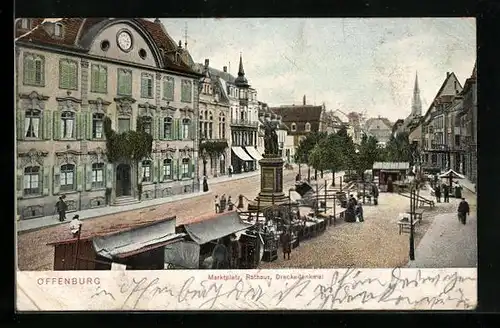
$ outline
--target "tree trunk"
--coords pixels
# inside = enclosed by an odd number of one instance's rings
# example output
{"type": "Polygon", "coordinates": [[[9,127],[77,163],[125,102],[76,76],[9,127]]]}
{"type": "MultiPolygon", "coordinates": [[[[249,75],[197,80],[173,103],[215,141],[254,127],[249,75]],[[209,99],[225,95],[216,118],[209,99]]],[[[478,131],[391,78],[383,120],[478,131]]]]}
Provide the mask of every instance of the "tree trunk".
{"type": "Polygon", "coordinates": [[[320,170],[320,178],[323,179],[323,170],[320,170]]]}
{"type": "Polygon", "coordinates": [[[366,191],[365,186],[365,176],[364,171],[361,175],[361,177],[363,185],[363,205],[365,202],[365,189],[366,191]]]}
{"type": "Polygon", "coordinates": [[[314,175],[316,181],[317,179],[317,169],[314,169],[314,175]]]}
{"type": "Polygon", "coordinates": [[[311,174],[310,170],[310,166],[308,164],[308,178],[307,179],[310,184],[310,172],[311,174]]]}
{"type": "Polygon", "coordinates": [[[332,182],[331,186],[335,187],[335,171],[332,167],[332,182]]]}

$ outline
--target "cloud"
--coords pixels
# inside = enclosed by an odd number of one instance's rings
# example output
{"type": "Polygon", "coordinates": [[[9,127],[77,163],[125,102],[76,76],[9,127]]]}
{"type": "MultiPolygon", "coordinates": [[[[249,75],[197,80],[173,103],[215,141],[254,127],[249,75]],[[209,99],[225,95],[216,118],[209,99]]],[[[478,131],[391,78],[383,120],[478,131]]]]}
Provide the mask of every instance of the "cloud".
{"type": "Polygon", "coordinates": [[[325,103],[328,109],[339,108],[343,111],[366,111],[369,116],[383,115],[393,120],[407,116],[410,112],[415,74],[417,70],[424,110],[432,100],[444,80],[447,72],[454,72],[462,83],[471,74],[476,56],[475,20],[464,18],[427,18],[403,19],[391,18],[369,19],[267,19],[164,19],[163,23],[174,39],[184,39],[184,23],[188,23],[189,50],[195,61],[200,62],[209,57],[211,66],[219,69],[230,64],[232,75],[237,73],[239,54],[243,54],[245,73],[252,86],[257,89],[261,101],[274,105],[301,103],[304,93],[310,103],[325,103]]]}

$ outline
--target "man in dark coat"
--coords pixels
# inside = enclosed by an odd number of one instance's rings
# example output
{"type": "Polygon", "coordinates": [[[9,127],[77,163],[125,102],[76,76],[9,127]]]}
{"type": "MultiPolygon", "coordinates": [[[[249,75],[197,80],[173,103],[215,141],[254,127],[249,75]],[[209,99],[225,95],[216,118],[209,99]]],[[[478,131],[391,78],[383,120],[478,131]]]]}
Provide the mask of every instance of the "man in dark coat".
{"type": "Polygon", "coordinates": [[[378,187],[374,184],[372,184],[372,192],[374,203],[374,205],[378,205],[378,200],[379,192],[378,187]]]}
{"type": "Polygon", "coordinates": [[[228,264],[228,259],[229,259],[227,247],[223,244],[222,240],[219,240],[212,253],[212,269],[223,269],[227,268],[228,264]]]}
{"type": "Polygon", "coordinates": [[[443,201],[446,203],[450,202],[449,201],[449,191],[450,193],[449,187],[445,184],[442,185],[443,197],[443,201]]]}
{"type": "Polygon", "coordinates": [[[356,209],[356,215],[359,219],[360,222],[364,222],[363,211],[363,209],[362,204],[360,198],[357,202],[356,209]]]}
{"type": "Polygon", "coordinates": [[[285,260],[287,255],[288,260],[290,260],[291,248],[291,235],[288,229],[284,231],[284,232],[281,236],[281,241],[283,253],[283,259],[285,260]]]}
{"type": "Polygon", "coordinates": [[[230,252],[229,250],[230,256],[230,269],[239,269],[239,265],[241,256],[241,246],[235,234],[230,235],[230,246],[229,244],[230,252]]]}
{"type": "Polygon", "coordinates": [[[203,179],[203,192],[208,192],[209,188],[208,187],[208,183],[207,179],[208,180],[206,176],[204,176],[203,179]]]}
{"type": "Polygon", "coordinates": [[[466,216],[469,215],[470,215],[470,210],[468,202],[464,199],[466,198],[462,198],[462,200],[459,204],[458,209],[458,217],[460,222],[465,225],[466,223],[466,216]]]}
{"type": "Polygon", "coordinates": [[[66,195],[63,195],[59,197],[59,201],[56,204],[56,210],[59,216],[59,221],[61,222],[65,221],[66,217],[67,205],[65,202],[66,195]]]}
{"type": "Polygon", "coordinates": [[[434,191],[435,192],[435,196],[438,203],[442,202],[441,201],[441,190],[439,185],[437,184],[434,191]]]}

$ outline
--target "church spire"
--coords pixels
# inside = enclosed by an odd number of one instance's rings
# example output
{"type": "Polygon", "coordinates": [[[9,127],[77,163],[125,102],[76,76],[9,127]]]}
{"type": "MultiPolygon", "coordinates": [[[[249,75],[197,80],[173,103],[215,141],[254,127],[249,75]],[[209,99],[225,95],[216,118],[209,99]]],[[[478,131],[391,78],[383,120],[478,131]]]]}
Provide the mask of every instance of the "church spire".
{"type": "Polygon", "coordinates": [[[242,54],[240,53],[239,65],[238,76],[243,76],[245,75],[243,67],[242,58],[242,54]]]}
{"type": "Polygon", "coordinates": [[[418,74],[416,71],[415,79],[415,83],[413,93],[412,105],[411,112],[412,115],[422,115],[422,106],[421,102],[420,93],[418,82],[418,74]]]}

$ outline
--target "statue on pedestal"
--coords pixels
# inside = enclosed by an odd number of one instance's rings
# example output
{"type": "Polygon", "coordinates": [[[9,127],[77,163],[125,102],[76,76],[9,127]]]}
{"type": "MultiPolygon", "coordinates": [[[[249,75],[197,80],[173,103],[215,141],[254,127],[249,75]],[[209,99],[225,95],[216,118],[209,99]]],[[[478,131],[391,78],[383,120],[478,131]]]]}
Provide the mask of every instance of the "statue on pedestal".
{"type": "Polygon", "coordinates": [[[264,119],[259,121],[264,125],[264,146],[266,155],[278,155],[278,138],[276,130],[277,130],[279,125],[279,120],[274,120],[268,119],[266,120],[264,119]]]}

